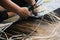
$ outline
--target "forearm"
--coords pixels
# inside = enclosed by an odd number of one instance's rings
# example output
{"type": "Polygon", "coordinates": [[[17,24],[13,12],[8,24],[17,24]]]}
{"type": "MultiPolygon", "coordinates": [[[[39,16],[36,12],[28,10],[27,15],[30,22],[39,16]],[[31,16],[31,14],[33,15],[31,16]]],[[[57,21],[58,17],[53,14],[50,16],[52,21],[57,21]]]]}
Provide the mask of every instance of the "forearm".
{"type": "Polygon", "coordinates": [[[2,4],[1,5],[5,8],[11,11],[19,13],[21,8],[10,0],[5,0],[1,1],[2,4]]]}
{"type": "Polygon", "coordinates": [[[35,4],[35,0],[24,0],[27,2],[31,5],[34,5],[35,4]]]}

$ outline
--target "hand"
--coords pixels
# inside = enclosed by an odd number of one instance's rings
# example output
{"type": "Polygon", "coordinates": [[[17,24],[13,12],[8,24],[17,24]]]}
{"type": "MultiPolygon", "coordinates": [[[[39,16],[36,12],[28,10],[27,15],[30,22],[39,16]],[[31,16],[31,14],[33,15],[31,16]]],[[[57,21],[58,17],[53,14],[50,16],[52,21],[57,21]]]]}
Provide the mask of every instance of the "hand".
{"type": "Polygon", "coordinates": [[[27,7],[21,7],[20,13],[19,14],[21,18],[26,18],[30,16],[30,12],[27,7]]]}
{"type": "Polygon", "coordinates": [[[24,0],[31,5],[33,5],[37,2],[35,0],[24,0]]]}
{"type": "Polygon", "coordinates": [[[1,5],[5,8],[10,11],[15,12],[19,14],[21,18],[26,18],[31,15],[30,14],[30,13],[27,7],[21,7],[16,4],[10,0],[2,0],[1,3],[1,5]]]}
{"type": "Polygon", "coordinates": [[[37,16],[38,10],[38,9],[37,5],[32,6],[34,7],[33,12],[35,16],[37,16]]]}

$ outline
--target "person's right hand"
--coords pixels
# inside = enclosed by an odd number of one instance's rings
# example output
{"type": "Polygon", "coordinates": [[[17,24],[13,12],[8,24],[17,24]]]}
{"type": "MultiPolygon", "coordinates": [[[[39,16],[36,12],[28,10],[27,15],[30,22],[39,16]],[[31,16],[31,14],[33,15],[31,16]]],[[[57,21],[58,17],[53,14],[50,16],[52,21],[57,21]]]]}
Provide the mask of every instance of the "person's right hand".
{"type": "Polygon", "coordinates": [[[19,14],[21,18],[26,18],[30,16],[30,12],[27,7],[21,7],[20,13],[19,14]]]}

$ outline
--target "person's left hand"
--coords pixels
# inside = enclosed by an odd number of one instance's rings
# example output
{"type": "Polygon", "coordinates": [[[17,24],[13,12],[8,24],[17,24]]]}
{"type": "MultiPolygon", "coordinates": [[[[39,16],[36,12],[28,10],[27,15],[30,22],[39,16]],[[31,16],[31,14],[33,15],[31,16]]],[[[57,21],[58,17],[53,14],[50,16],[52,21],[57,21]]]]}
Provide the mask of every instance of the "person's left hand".
{"type": "Polygon", "coordinates": [[[24,0],[27,2],[31,5],[33,5],[37,2],[34,0],[24,0]]]}

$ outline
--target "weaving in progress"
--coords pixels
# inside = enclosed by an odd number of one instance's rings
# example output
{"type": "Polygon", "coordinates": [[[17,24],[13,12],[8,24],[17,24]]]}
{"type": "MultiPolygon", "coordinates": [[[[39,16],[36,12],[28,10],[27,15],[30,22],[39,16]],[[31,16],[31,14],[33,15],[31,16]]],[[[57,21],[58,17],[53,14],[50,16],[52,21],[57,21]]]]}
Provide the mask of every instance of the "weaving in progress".
{"type": "MultiPolygon", "coordinates": [[[[34,9],[31,5],[26,6],[29,8],[30,11],[31,11],[31,16],[26,19],[19,19],[19,16],[16,16],[15,18],[13,17],[12,20],[10,19],[12,22],[14,18],[14,20],[17,18],[18,21],[13,22],[14,24],[10,24],[11,26],[9,26],[10,27],[3,31],[1,37],[2,39],[6,39],[6,40],[60,40],[60,0],[38,0],[35,5],[36,5],[34,9]],[[36,11],[37,15],[34,14],[33,10],[36,11]],[[5,37],[4,37],[5,34],[5,37]],[[18,19],[19,19],[19,20],[18,19]],[[5,33],[4,33],[5,32],[5,33]]],[[[0,25],[3,25],[4,26],[3,23],[1,24],[0,25]]],[[[10,23],[9,21],[8,23],[10,23]]],[[[8,26],[8,25],[7,25],[8,26]]]]}

